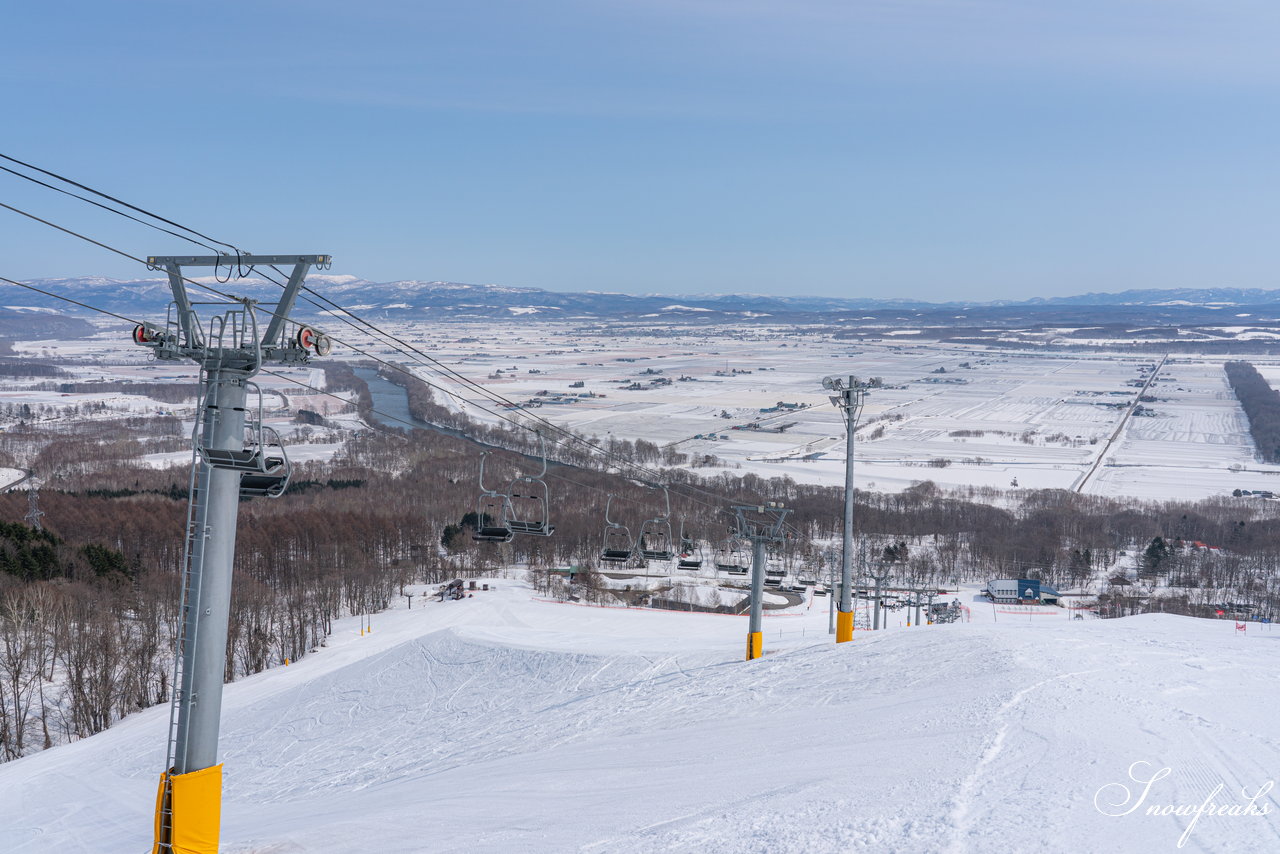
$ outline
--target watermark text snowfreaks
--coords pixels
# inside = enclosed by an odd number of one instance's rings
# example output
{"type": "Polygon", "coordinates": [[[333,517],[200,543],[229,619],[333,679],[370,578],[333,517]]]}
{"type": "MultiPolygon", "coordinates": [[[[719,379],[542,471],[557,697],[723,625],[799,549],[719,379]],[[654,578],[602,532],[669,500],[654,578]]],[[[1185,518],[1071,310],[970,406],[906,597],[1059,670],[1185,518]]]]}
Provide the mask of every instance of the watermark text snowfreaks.
{"type": "Polygon", "coordinates": [[[1174,816],[1190,819],[1177,842],[1177,848],[1183,848],[1200,819],[1207,816],[1236,817],[1243,820],[1269,815],[1272,805],[1264,800],[1274,786],[1274,780],[1263,781],[1254,791],[1247,786],[1240,787],[1240,800],[1236,800],[1231,793],[1226,793],[1226,783],[1219,783],[1210,790],[1203,799],[1195,803],[1171,803],[1160,798],[1156,784],[1172,775],[1172,771],[1169,767],[1158,768],[1152,763],[1140,760],[1130,765],[1127,773],[1132,784],[1124,782],[1110,783],[1099,788],[1094,796],[1094,806],[1103,815],[1118,817],[1136,814],[1155,817],[1174,816]]]}

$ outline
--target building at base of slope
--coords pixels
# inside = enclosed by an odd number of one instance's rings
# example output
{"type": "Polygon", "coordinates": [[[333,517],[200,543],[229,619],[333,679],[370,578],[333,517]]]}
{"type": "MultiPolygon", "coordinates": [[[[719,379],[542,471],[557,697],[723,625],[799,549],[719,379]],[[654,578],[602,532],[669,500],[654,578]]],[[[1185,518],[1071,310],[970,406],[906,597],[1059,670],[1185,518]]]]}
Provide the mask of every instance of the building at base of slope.
{"type": "Polygon", "coordinates": [[[1040,580],[1032,579],[1003,579],[989,581],[985,593],[993,602],[1001,604],[1026,604],[1059,605],[1061,597],[1058,591],[1040,580]]]}

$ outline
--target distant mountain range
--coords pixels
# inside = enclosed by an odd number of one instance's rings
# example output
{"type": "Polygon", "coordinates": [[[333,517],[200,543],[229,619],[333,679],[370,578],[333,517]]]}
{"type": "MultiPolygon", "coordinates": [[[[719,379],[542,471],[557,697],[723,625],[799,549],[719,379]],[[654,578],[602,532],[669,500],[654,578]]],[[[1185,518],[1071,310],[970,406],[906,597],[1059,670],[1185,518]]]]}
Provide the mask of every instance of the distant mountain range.
{"type": "Polygon", "coordinates": [[[1229,306],[1257,306],[1280,303],[1280,290],[1228,288],[1179,288],[1175,289],[1150,289],[1128,290],[1117,293],[1089,293],[1073,296],[1049,298],[1035,298],[1019,302],[991,303],[990,304],[1027,305],[1086,305],[1097,306],[1112,305],[1135,306],[1201,306],[1206,307],[1229,306]]]}
{"type": "MultiPolygon", "coordinates": [[[[1207,310],[1217,314],[1227,307],[1280,306],[1280,290],[1224,288],[1130,290],[1118,293],[1089,293],[1077,296],[979,302],[953,301],[931,303],[917,300],[855,297],[845,298],[743,294],[711,295],[635,295],[601,292],[559,292],[540,289],[409,280],[379,283],[347,275],[312,274],[306,282],[314,292],[346,308],[366,316],[402,318],[521,318],[590,320],[656,318],[667,320],[752,320],[760,318],[817,321],[820,315],[835,322],[853,320],[848,312],[904,312],[929,316],[968,311],[1001,316],[1013,310],[1024,319],[1046,308],[1117,307],[1157,309],[1156,314],[1179,313],[1179,308],[1207,310]]],[[[28,280],[28,284],[101,308],[132,317],[163,315],[172,297],[165,279],[120,280],[100,277],[76,278],[28,280]]],[[[56,311],[72,315],[88,313],[57,299],[0,285],[0,306],[7,312],[56,311]]],[[[278,286],[251,278],[226,282],[198,279],[221,291],[274,303],[280,292],[278,286]]],[[[312,317],[330,309],[318,299],[305,293],[294,314],[312,317]]]]}

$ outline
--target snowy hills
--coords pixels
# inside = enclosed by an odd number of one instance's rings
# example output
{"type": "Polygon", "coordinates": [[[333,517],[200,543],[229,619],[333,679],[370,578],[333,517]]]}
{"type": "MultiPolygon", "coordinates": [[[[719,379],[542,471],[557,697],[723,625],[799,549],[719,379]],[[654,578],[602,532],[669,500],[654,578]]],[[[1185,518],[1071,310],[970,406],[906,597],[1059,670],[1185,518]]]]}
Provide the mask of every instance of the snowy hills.
{"type": "Polygon", "coordinates": [[[1014,305],[1170,306],[1175,305],[1214,306],[1234,306],[1243,305],[1256,306],[1280,303],[1280,290],[1251,288],[1174,288],[1170,289],[1132,289],[1114,293],[1104,293],[1092,292],[1074,296],[1047,298],[1035,298],[1020,302],[1006,303],[1014,305]]]}
{"type": "MultiPolygon", "coordinates": [[[[1147,806],[1246,803],[1280,765],[1280,728],[1273,713],[1275,636],[1255,624],[1239,635],[1232,624],[1158,615],[1107,621],[1072,621],[1047,609],[997,612],[973,603],[973,623],[861,633],[839,649],[828,642],[823,604],[765,618],[766,658],[741,662],[745,618],[589,607],[541,601],[523,584],[498,579],[498,589],[460,602],[428,602],[373,617],[374,633],[361,637],[354,618],[339,624],[329,646],[299,662],[237,682],[226,689],[221,750],[225,765],[222,851],[232,854],[303,852],[797,852],[1139,852],[1174,850],[1189,827],[1182,850],[1226,852],[1280,851],[1280,814],[1269,790],[1254,801],[1266,815],[1147,815],[1147,806]],[[1148,779],[1169,768],[1146,792],[1130,776],[1148,779]]],[[[139,852],[148,849],[155,782],[163,761],[167,708],[157,706],[87,740],[0,766],[0,851],[139,852]]]]}
{"type": "MultiPolygon", "coordinates": [[[[635,295],[601,292],[562,292],[541,289],[412,280],[373,282],[353,276],[316,273],[308,277],[309,286],[336,303],[375,317],[447,319],[484,317],[507,318],[534,315],[544,318],[600,319],[655,318],[718,321],[755,319],[820,321],[852,319],[838,316],[840,312],[918,312],[922,322],[956,323],[955,310],[967,311],[968,322],[998,323],[1007,321],[1052,320],[1055,312],[1068,312],[1078,323],[1089,318],[1080,309],[1152,310],[1164,316],[1189,309],[1216,311],[1228,306],[1265,306],[1280,303],[1280,290],[1214,289],[1131,290],[1116,294],[1092,293],[1079,296],[991,302],[955,301],[932,303],[908,299],[887,299],[876,296],[843,298],[741,294],[684,295],[662,294],[635,295]]],[[[163,314],[171,298],[167,281],[160,277],[132,280],[86,277],[30,280],[32,285],[122,314],[163,314]]],[[[220,291],[272,301],[279,295],[279,286],[252,276],[225,282],[210,276],[196,279],[220,291]]],[[[64,302],[27,291],[22,296],[21,305],[76,312],[64,302]]],[[[319,314],[328,306],[308,304],[306,296],[298,303],[299,314],[319,314]]],[[[1113,321],[1116,315],[1104,313],[1094,320],[1113,321]]]]}

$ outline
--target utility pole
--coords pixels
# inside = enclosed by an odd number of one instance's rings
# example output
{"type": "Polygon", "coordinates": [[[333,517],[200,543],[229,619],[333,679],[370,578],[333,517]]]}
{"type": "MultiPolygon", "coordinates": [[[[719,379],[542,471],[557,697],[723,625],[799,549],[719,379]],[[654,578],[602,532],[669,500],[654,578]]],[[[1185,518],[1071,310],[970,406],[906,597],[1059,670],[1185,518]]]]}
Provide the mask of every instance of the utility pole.
{"type": "Polygon", "coordinates": [[[737,517],[737,536],[752,541],[753,551],[749,628],[746,652],[746,661],[762,657],[762,608],[763,586],[767,558],[766,547],[769,542],[783,541],[783,521],[788,512],[780,503],[769,502],[764,505],[754,506],[737,506],[733,508],[737,517]]]}
{"type": "Polygon", "coordinates": [[[265,363],[302,364],[313,354],[328,354],[330,339],[310,327],[297,325],[287,319],[310,266],[326,267],[331,261],[326,255],[150,256],[149,269],[166,271],[174,300],[164,326],[141,324],[133,330],[134,343],[151,348],[157,360],[194,360],[200,368],[183,571],[181,632],[175,662],[167,760],[157,801],[155,854],[216,853],[220,827],[222,770],[217,755],[238,507],[241,497],[278,497],[287,487],[291,467],[276,432],[262,424],[262,394],[251,380],[265,363]],[[215,267],[231,264],[248,266],[293,265],[287,283],[264,331],[259,331],[256,304],[247,298],[235,302],[191,303],[183,267],[215,267]],[[203,324],[195,306],[211,313],[203,324]]]}
{"type": "Polygon", "coordinates": [[[843,533],[842,580],[840,589],[839,614],[837,618],[836,643],[843,643],[853,639],[852,585],[853,541],[854,463],[854,436],[858,419],[865,401],[866,387],[856,376],[850,375],[847,381],[837,377],[826,377],[823,381],[823,388],[835,392],[829,399],[841,411],[846,427],[846,454],[843,533]]]}

